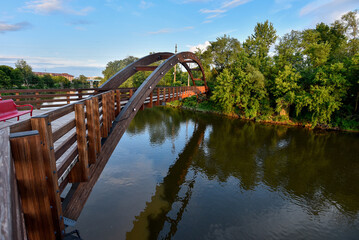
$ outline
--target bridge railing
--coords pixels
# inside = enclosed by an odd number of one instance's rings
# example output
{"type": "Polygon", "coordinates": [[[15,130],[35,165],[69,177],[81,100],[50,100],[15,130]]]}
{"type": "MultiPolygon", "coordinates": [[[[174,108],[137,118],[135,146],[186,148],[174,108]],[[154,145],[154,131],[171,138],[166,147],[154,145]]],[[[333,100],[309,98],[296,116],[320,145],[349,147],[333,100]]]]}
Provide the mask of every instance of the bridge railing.
{"type": "MultiPolygon", "coordinates": [[[[0,96],[3,100],[10,99],[14,100],[17,105],[29,104],[33,105],[35,109],[60,107],[79,101],[88,97],[91,95],[95,95],[102,89],[98,88],[87,88],[85,89],[22,89],[4,90],[0,90],[0,96]]],[[[125,101],[129,99],[131,94],[137,90],[137,88],[120,88],[121,96],[121,101],[125,101]]],[[[182,89],[183,87],[163,87],[165,88],[160,88],[163,94],[163,89],[165,89],[167,95],[172,89],[182,89]]],[[[187,89],[189,87],[185,87],[187,89]]],[[[156,91],[154,94],[156,95],[156,91]]]]}
{"type": "MultiPolygon", "coordinates": [[[[10,141],[12,157],[14,161],[15,174],[19,188],[19,193],[22,205],[27,233],[30,239],[62,239],[64,231],[64,217],[77,219],[83,207],[75,201],[71,201],[71,190],[62,199],[60,196],[69,183],[74,184],[90,181],[94,171],[90,171],[90,166],[96,163],[97,157],[105,145],[115,119],[119,114],[124,106],[136,91],[135,88],[111,90],[87,97],[76,102],[53,110],[41,115],[10,125],[10,141]]],[[[146,99],[141,109],[197,94],[205,91],[205,87],[157,87],[146,99]]]]}

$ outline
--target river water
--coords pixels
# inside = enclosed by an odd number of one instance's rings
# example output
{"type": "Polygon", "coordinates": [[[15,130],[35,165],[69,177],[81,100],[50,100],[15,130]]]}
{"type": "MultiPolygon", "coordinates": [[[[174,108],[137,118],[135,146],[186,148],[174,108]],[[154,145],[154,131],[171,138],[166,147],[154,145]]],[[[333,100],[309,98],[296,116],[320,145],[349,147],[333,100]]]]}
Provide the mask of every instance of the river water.
{"type": "Polygon", "coordinates": [[[101,239],[310,239],[359,239],[359,135],[350,133],[324,132],[317,132],[306,129],[274,125],[267,125],[231,119],[219,116],[160,107],[139,112],[122,138],[92,192],[76,225],[84,240],[101,239]]]}

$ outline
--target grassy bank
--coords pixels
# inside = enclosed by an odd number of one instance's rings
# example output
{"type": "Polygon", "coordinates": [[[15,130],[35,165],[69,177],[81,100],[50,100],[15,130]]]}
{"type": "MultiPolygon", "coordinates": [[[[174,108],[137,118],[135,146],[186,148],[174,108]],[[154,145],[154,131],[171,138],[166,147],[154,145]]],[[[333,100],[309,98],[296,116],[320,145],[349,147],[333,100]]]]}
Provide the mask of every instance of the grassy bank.
{"type": "MultiPolygon", "coordinates": [[[[191,96],[193,97],[186,98],[182,100],[178,100],[167,103],[166,106],[177,108],[181,108],[196,111],[227,116],[227,117],[231,118],[235,118],[263,123],[294,126],[303,127],[307,128],[314,129],[313,125],[308,121],[304,119],[297,119],[286,116],[274,115],[260,116],[252,119],[244,117],[239,111],[229,114],[224,112],[215,102],[203,96],[195,97],[197,96],[191,96]]],[[[332,130],[338,131],[359,132],[359,123],[354,121],[346,122],[342,120],[342,124],[339,122],[329,125],[318,125],[314,128],[319,129],[334,131],[332,130]]]]}

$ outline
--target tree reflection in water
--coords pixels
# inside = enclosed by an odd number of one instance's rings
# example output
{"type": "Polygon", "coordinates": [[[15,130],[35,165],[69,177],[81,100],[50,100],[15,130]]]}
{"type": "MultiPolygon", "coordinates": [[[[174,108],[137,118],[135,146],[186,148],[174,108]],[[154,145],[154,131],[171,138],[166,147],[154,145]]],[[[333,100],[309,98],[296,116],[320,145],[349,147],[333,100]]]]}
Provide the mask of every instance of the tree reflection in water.
{"type": "Polygon", "coordinates": [[[348,219],[354,221],[358,218],[359,204],[359,154],[358,149],[359,143],[358,136],[354,134],[318,132],[309,130],[290,127],[258,124],[216,116],[166,108],[155,108],[150,110],[146,110],[138,114],[127,131],[130,134],[137,134],[149,128],[151,144],[160,145],[167,139],[175,138],[181,129],[181,124],[185,124],[191,121],[198,124],[183,150],[176,161],[169,169],[161,184],[156,186],[156,191],[144,209],[134,220],[132,230],[125,235],[129,239],[156,239],[160,235],[167,239],[173,236],[191,197],[197,171],[203,174],[210,180],[226,183],[231,176],[238,180],[239,188],[244,191],[254,191],[258,185],[263,184],[271,191],[283,193],[289,201],[303,208],[309,214],[314,216],[333,207],[348,219]],[[175,203],[181,205],[176,208],[177,214],[172,218],[168,216],[175,203]],[[193,170],[194,174],[186,181],[189,169],[193,170]],[[183,197],[179,197],[180,189],[186,189],[183,197]],[[166,229],[167,233],[163,232],[165,222],[169,225],[166,229]]]}

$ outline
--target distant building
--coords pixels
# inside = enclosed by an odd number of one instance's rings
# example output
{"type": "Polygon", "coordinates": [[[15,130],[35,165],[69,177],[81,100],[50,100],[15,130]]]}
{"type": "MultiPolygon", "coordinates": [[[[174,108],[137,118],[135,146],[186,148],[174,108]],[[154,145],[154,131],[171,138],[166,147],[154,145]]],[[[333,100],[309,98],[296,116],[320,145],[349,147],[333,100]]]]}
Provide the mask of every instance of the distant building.
{"type": "Polygon", "coordinates": [[[56,76],[62,76],[66,78],[70,81],[72,81],[74,78],[74,76],[67,73],[58,73],[42,72],[32,72],[36,75],[41,76],[47,75],[56,76]]]}

